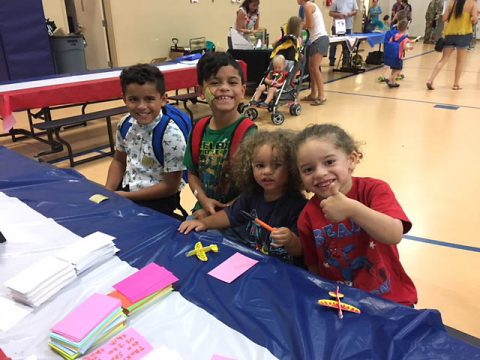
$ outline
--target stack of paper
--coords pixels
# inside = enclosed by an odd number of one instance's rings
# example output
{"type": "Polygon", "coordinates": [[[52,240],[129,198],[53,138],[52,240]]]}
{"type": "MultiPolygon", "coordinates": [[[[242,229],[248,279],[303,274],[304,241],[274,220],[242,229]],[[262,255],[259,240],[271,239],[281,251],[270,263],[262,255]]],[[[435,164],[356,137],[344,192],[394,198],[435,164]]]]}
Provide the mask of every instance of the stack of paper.
{"type": "Polygon", "coordinates": [[[113,256],[118,250],[113,243],[114,237],[100,232],[95,232],[80,240],[64,248],[56,253],[56,257],[65,261],[73,265],[78,273],[79,274],[91,267],[102,263],[113,256]]]}
{"type": "Polygon", "coordinates": [[[49,256],[25,269],[14,277],[5,282],[5,286],[10,289],[12,297],[16,300],[25,304],[33,306],[39,306],[64,287],[73,281],[76,277],[75,268],[69,263],[51,256],[49,256]]]}
{"type": "Polygon", "coordinates": [[[49,346],[67,360],[74,359],[84,354],[92,347],[98,345],[124,328],[126,320],[126,317],[122,310],[120,300],[101,294],[94,294],[81,304],[61,321],[54,326],[50,335],[49,346]]]}
{"type": "Polygon", "coordinates": [[[170,294],[173,289],[172,284],[178,280],[170,271],[154,263],[150,264],[113,286],[117,290],[109,294],[109,295],[121,301],[126,314],[131,315],[143,308],[147,305],[170,294]]]}

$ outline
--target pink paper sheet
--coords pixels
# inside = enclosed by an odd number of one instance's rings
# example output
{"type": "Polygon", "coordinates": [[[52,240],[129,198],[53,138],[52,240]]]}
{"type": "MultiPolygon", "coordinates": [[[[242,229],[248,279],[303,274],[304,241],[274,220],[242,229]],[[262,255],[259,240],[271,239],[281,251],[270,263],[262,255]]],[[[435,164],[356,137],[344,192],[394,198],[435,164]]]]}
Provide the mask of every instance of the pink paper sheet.
{"type": "Polygon", "coordinates": [[[160,266],[155,263],[151,263],[140,270],[113,286],[118,291],[128,298],[133,304],[148,296],[174,283],[178,278],[165,268],[160,266]]]}
{"type": "Polygon", "coordinates": [[[215,268],[211,270],[208,274],[216,278],[225,282],[230,283],[257,263],[258,261],[250,258],[241,254],[237,252],[229,258],[215,268]]]}
{"type": "Polygon", "coordinates": [[[80,342],[96,327],[116,310],[120,308],[121,304],[120,300],[114,298],[103,294],[93,294],[63,319],[52,328],[52,332],[60,335],[74,342],[80,342]]]}
{"type": "Polygon", "coordinates": [[[144,337],[132,328],[129,328],[92,353],[84,357],[83,360],[100,360],[123,359],[135,360],[140,359],[150,352],[153,348],[144,337]]]}

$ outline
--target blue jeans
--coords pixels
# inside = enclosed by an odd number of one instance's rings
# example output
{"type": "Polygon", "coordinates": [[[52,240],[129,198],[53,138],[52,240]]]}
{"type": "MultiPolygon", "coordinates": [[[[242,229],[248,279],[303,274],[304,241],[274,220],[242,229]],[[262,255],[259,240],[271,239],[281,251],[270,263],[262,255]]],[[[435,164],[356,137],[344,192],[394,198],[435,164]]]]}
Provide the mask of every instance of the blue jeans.
{"type": "MultiPolygon", "coordinates": [[[[330,64],[334,64],[335,62],[335,56],[338,43],[331,43],[330,45],[329,56],[330,64]]],[[[342,43],[343,59],[343,65],[349,64],[350,62],[350,53],[345,43],[342,43]]],[[[352,29],[346,29],[346,34],[350,34],[352,33],[352,29]]],[[[334,29],[332,26],[332,34],[334,34],[334,29]]]]}

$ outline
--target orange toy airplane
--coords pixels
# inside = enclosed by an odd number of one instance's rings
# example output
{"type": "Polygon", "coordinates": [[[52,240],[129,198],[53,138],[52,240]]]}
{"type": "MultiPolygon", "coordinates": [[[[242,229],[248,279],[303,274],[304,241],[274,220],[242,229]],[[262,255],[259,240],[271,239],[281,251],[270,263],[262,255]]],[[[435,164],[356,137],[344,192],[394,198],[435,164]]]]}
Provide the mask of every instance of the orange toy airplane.
{"type": "Polygon", "coordinates": [[[349,304],[342,302],[343,301],[339,300],[345,296],[339,292],[339,288],[338,285],[335,292],[329,292],[329,295],[335,298],[335,300],[326,299],[322,299],[318,300],[318,304],[324,306],[333,308],[338,309],[338,315],[341,320],[343,317],[343,311],[353,312],[359,314],[361,313],[360,309],[349,304]]]}

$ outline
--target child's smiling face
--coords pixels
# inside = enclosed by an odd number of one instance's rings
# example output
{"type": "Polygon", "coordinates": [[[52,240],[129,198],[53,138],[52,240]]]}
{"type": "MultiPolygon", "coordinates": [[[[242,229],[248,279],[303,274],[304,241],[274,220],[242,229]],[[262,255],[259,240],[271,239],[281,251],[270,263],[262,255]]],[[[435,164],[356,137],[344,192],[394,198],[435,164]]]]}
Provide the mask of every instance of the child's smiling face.
{"type": "Polygon", "coordinates": [[[237,112],[237,106],[244,98],[246,85],[242,84],[242,79],[237,69],[230,65],[220,67],[216,74],[205,81],[202,88],[203,94],[213,111],[230,112],[234,111],[237,112]]]}
{"type": "Polygon", "coordinates": [[[154,83],[148,82],[142,85],[136,83],[132,83],[126,86],[124,98],[124,101],[130,113],[140,125],[146,125],[151,123],[156,119],[159,114],[161,109],[166,103],[165,95],[160,94],[154,83]]]}
{"type": "Polygon", "coordinates": [[[297,153],[297,164],[304,185],[307,190],[317,195],[319,198],[324,199],[331,195],[332,189],[336,189],[346,195],[350,191],[352,184],[352,173],[358,161],[358,155],[355,151],[348,155],[343,149],[335,147],[332,140],[325,137],[323,138],[310,138],[299,146],[297,153]]]}

